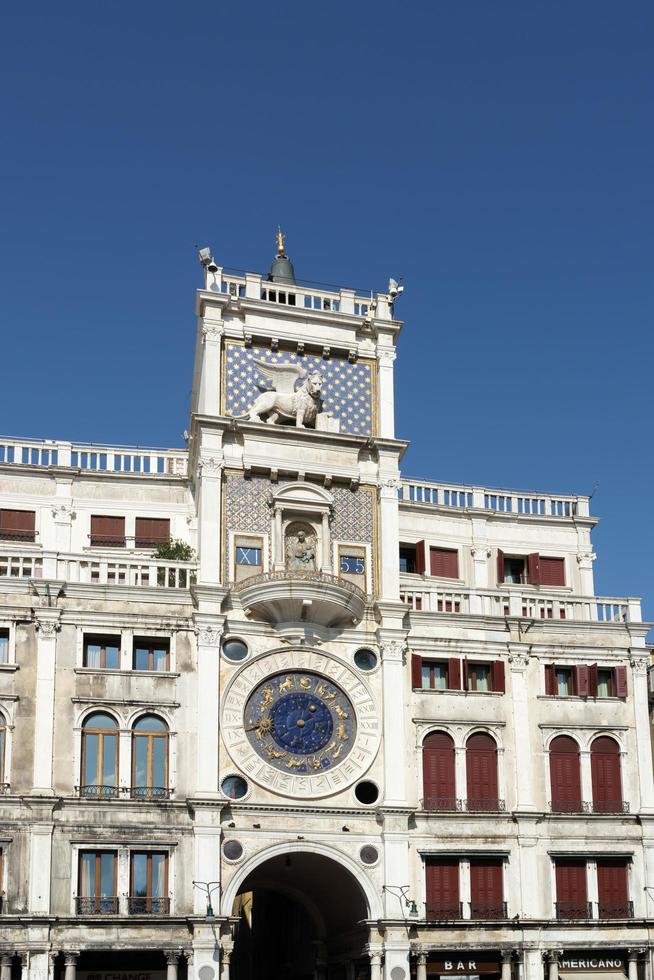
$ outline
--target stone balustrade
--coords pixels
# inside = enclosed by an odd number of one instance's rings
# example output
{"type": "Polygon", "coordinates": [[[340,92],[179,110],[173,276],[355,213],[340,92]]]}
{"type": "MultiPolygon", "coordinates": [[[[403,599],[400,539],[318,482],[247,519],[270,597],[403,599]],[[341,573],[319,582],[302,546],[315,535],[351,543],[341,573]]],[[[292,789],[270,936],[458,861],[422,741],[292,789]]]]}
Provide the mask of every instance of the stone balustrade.
{"type": "Polygon", "coordinates": [[[86,471],[129,473],[133,475],[146,475],[187,476],[188,458],[186,449],[157,449],[137,447],[119,447],[51,440],[28,440],[0,437],[0,464],[42,467],[70,467],[86,471]]]}
{"type": "Polygon", "coordinates": [[[45,551],[31,553],[3,548],[0,552],[0,580],[52,579],[66,582],[107,586],[122,586],[152,588],[187,589],[196,582],[197,562],[167,561],[150,557],[105,555],[96,553],[74,554],[45,551]]]}
{"type": "Polygon", "coordinates": [[[553,495],[447,484],[409,479],[404,479],[401,484],[399,495],[401,504],[431,505],[447,508],[482,510],[510,514],[514,516],[568,518],[589,516],[589,498],[582,496],[553,495]]]}

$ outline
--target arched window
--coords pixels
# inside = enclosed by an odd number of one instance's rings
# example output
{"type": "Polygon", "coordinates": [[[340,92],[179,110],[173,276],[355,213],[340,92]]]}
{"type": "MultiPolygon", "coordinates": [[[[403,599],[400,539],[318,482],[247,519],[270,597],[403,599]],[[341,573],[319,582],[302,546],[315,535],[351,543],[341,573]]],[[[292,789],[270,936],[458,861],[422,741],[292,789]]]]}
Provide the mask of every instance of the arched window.
{"type": "Polygon", "coordinates": [[[580,812],[582,808],[582,801],[579,747],[577,743],[571,736],[561,735],[554,738],[550,744],[549,753],[550,766],[551,806],[552,811],[561,813],[570,812],[580,812]]]}
{"type": "Polygon", "coordinates": [[[5,776],[6,772],[6,748],[7,726],[6,719],[2,713],[0,713],[0,786],[6,782],[5,776]]]}
{"type": "Polygon", "coordinates": [[[594,812],[607,813],[623,812],[624,807],[622,796],[620,753],[619,745],[613,738],[605,736],[595,738],[591,745],[591,769],[594,812]]]}
{"type": "Polygon", "coordinates": [[[100,798],[112,798],[117,796],[118,788],[118,725],[114,718],[107,714],[98,712],[87,717],[83,723],[82,736],[82,750],[80,794],[87,797],[100,798]]]}
{"type": "Polygon", "coordinates": [[[423,743],[423,807],[427,810],[443,810],[450,811],[456,809],[455,768],[455,753],[453,740],[448,734],[441,732],[428,734],[423,743]]]}
{"type": "Polygon", "coordinates": [[[466,745],[467,805],[469,811],[495,811],[501,808],[498,795],[497,750],[496,743],[490,735],[483,733],[475,733],[468,738],[466,745]]]}
{"type": "Polygon", "coordinates": [[[147,715],[140,718],[134,725],[132,739],[132,797],[136,799],[165,799],[169,796],[168,781],[168,730],[166,724],[157,716],[147,715]]]}

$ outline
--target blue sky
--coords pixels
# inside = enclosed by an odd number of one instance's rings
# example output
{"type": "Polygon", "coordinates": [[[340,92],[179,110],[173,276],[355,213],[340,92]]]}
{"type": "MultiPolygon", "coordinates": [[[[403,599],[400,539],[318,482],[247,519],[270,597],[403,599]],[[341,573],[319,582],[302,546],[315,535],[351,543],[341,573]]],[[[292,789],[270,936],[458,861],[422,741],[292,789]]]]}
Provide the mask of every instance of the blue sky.
{"type": "Polygon", "coordinates": [[[0,40],[3,205],[0,232],[4,364],[0,430],[7,434],[177,446],[187,422],[194,334],[193,293],[201,278],[192,243],[210,244],[223,265],[267,270],[280,221],[299,277],[365,288],[384,288],[389,274],[404,277],[406,290],[396,310],[406,322],[397,363],[397,434],[412,439],[405,474],[480,484],[596,494],[591,506],[603,519],[595,534],[597,589],[605,595],[645,595],[647,616],[654,619],[651,420],[653,188],[654,4],[577,0],[435,0],[431,2],[267,3],[168,2],[7,4],[0,40]]]}

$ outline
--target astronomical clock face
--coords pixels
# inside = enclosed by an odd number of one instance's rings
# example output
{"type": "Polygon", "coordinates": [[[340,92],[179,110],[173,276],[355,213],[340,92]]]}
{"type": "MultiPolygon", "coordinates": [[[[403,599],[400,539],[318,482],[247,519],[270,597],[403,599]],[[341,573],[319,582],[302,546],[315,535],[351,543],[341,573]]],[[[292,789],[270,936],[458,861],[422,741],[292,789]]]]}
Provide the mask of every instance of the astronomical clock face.
{"type": "Polygon", "coordinates": [[[221,731],[225,745],[238,770],[271,791],[290,797],[317,798],[344,790],[368,770],[377,753],[380,739],[380,725],[376,705],[367,684],[349,664],[308,650],[297,650],[266,654],[246,663],[237,671],[227,687],[223,700],[221,731]]]}
{"type": "Polygon", "coordinates": [[[257,685],[247,701],[244,718],[247,737],[254,750],[273,767],[285,772],[309,773],[325,771],[347,756],[354,745],[356,730],[355,710],[344,692],[335,684],[315,673],[291,671],[275,675],[257,685]]]}

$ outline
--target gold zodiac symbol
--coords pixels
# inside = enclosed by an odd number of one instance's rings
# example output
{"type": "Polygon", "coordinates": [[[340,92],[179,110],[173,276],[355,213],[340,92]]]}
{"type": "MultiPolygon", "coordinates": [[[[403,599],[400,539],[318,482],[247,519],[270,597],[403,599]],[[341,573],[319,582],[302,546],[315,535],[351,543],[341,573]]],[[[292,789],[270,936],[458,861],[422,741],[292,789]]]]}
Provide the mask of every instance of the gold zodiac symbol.
{"type": "Polygon", "coordinates": [[[338,759],[343,749],[343,745],[339,745],[337,749],[333,752],[332,757],[332,761],[338,759]]]}
{"type": "Polygon", "coordinates": [[[289,759],[287,763],[287,768],[297,768],[302,766],[303,762],[300,760],[289,759]]]}
{"type": "Polygon", "coordinates": [[[271,747],[266,747],[266,753],[269,759],[279,759],[283,758],[285,754],[283,751],[275,750],[271,747]]]}
{"type": "Polygon", "coordinates": [[[271,704],[274,696],[273,688],[265,688],[262,693],[263,693],[260,708],[261,711],[271,704]]]}
{"type": "Polygon", "coordinates": [[[338,723],[337,732],[337,737],[342,741],[349,740],[349,736],[346,731],[344,722],[342,721],[338,723]]]}
{"type": "Polygon", "coordinates": [[[321,763],[320,759],[316,758],[310,764],[312,768],[317,770],[321,768],[321,763]]]}
{"type": "Polygon", "coordinates": [[[347,719],[349,716],[347,712],[338,705],[336,705],[334,709],[336,714],[342,719],[347,719]]]}
{"type": "Polygon", "coordinates": [[[311,682],[309,678],[303,677],[300,680],[300,685],[303,689],[308,690],[311,686],[311,682]]]}
{"type": "Polygon", "coordinates": [[[257,738],[261,740],[271,734],[274,726],[272,718],[270,716],[266,716],[261,718],[255,732],[257,738]]]}
{"type": "Polygon", "coordinates": [[[289,676],[279,685],[279,694],[286,691],[290,691],[293,687],[293,678],[289,676]]]}

